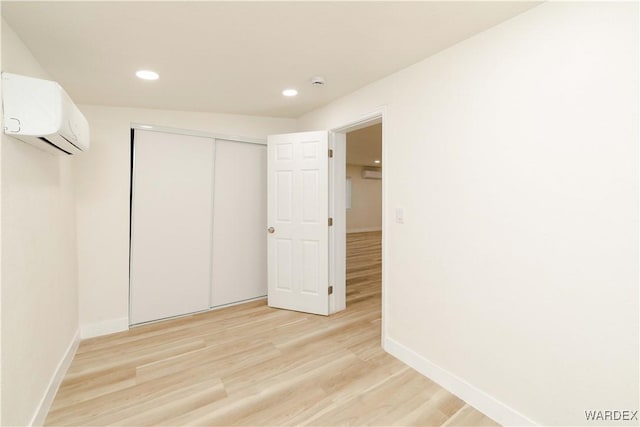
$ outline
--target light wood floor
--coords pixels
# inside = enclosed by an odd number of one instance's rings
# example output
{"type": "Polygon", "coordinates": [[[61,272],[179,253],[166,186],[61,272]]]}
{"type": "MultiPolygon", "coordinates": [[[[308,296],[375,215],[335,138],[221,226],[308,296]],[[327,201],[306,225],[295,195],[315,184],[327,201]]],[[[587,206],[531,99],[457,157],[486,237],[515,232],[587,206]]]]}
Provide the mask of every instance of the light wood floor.
{"type": "Polygon", "coordinates": [[[46,421],[47,425],[321,425],[497,425],[493,421],[383,351],[380,346],[381,270],[380,233],[361,233],[348,236],[347,311],[327,317],[268,308],[263,300],[220,310],[181,318],[136,328],[129,331],[83,341],[56,397],[46,421]]]}

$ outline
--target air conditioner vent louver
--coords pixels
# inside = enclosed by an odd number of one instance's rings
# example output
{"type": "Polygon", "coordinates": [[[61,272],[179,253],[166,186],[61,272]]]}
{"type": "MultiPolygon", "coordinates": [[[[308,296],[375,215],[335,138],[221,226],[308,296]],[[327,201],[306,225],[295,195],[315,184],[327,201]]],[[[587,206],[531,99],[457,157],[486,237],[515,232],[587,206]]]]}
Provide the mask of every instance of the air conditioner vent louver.
{"type": "Polygon", "coordinates": [[[361,175],[363,179],[382,179],[382,173],[380,169],[363,169],[361,175]]]}

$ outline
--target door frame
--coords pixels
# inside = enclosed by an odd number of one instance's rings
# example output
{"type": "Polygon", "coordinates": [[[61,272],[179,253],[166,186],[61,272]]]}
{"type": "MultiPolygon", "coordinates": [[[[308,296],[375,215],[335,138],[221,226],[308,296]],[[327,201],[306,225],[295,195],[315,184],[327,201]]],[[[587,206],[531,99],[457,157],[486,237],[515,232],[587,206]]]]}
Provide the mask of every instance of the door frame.
{"type": "Polygon", "coordinates": [[[387,271],[386,264],[387,242],[386,236],[387,228],[387,182],[388,160],[386,138],[387,108],[383,106],[377,109],[359,117],[344,122],[340,125],[329,130],[329,146],[333,151],[333,159],[329,163],[329,214],[334,220],[334,226],[329,228],[329,276],[330,282],[334,287],[334,291],[329,300],[329,314],[335,313],[346,308],[346,174],[346,133],[380,123],[382,124],[382,218],[382,242],[381,309],[381,346],[384,347],[386,328],[385,324],[387,303],[386,298],[386,277],[387,271]]]}

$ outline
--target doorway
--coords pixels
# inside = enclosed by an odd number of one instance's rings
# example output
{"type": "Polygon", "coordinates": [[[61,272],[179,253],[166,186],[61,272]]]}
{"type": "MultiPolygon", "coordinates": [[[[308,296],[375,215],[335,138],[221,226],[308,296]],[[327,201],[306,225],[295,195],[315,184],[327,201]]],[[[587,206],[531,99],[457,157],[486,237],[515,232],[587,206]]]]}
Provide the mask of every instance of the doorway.
{"type": "Polygon", "coordinates": [[[332,252],[330,267],[330,277],[338,290],[331,302],[332,312],[336,312],[350,305],[364,300],[377,301],[370,309],[379,311],[381,318],[381,345],[385,341],[385,239],[386,219],[385,210],[386,190],[384,162],[386,157],[384,119],[385,111],[382,109],[338,128],[332,130],[332,145],[335,155],[334,162],[330,162],[330,212],[344,225],[330,229],[330,245],[332,252]]]}
{"type": "Polygon", "coordinates": [[[364,128],[346,133],[346,234],[352,234],[374,232],[381,233],[382,226],[382,124],[378,123],[364,128]]]}
{"type": "Polygon", "coordinates": [[[382,228],[382,123],[377,123],[372,125],[346,133],[345,201],[346,233],[346,290],[347,306],[357,304],[369,310],[381,313],[382,228]]]}
{"type": "MultiPolygon", "coordinates": [[[[384,110],[379,110],[359,120],[329,131],[322,130],[273,135],[268,136],[268,169],[267,173],[268,201],[268,262],[269,278],[268,283],[269,305],[273,307],[325,315],[340,312],[346,308],[346,193],[347,133],[377,133],[378,150],[372,152],[372,158],[359,166],[359,178],[378,181],[378,200],[373,217],[378,219],[366,225],[367,230],[355,228],[349,231],[368,231],[378,233],[379,267],[381,274],[380,296],[381,310],[384,314],[384,241],[385,217],[383,208],[385,196],[382,164],[384,160],[384,129],[383,122],[384,110]],[[303,297],[317,299],[317,310],[302,307],[303,297]],[[285,295],[288,299],[280,298],[277,302],[278,294],[285,295]],[[270,302],[274,294],[274,304],[270,302]]],[[[371,210],[364,206],[364,213],[371,210]]],[[[384,338],[384,324],[381,332],[384,338]]]]}

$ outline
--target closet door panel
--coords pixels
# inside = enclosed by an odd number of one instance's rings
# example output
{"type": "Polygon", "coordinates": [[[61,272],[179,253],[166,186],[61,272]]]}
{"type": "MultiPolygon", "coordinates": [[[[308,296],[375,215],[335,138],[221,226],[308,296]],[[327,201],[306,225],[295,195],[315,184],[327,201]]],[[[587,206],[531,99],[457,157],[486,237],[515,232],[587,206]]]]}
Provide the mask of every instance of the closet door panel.
{"type": "Polygon", "coordinates": [[[267,233],[266,214],[266,181],[267,151],[265,145],[216,140],[216,154],[213,235],[213,248],[211,306],[215,307],[267,295],[266,237],[267,233]]]}
{"type": "Polygon", "coordinates": [[[136,324],[208,309],[210,293],[213,169],[213,140],[208,138],[157,132],[135,130],[134,152],[130,281],[130,324],[136,324]]]}

